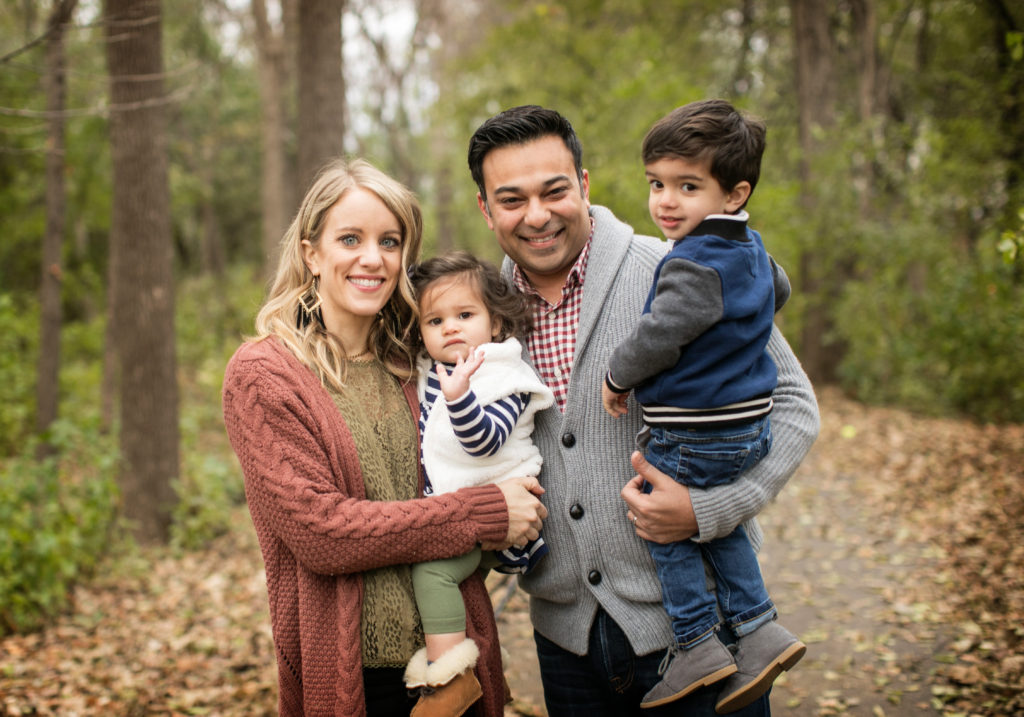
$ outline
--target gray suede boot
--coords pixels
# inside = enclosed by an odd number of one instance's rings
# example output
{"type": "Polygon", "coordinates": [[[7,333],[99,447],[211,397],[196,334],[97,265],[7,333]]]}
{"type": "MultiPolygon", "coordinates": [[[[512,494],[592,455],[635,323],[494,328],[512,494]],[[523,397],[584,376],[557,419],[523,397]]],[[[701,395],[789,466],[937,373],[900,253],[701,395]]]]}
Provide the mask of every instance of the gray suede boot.
{"type": "Polygon", "coordinates": [[[805,654],[807,646],[775,621],[766,623],[748,635],[738,638],[737,643],[736,661],[738,669],[723,685],[715,712],[722,714],[735,711],[752,703],[767,691],[782,671],[791,669],[805,654]]]}
{"type": "Polygon", "coordinates": [[[641,708],[653,708],[679,699],[704,686],[712,684],[728,677],[735,672],[737,668],[731,653],[713,633],[710,637],[688,649],[673,649],[670,654],[672,660],[662,672],[662,679],[646,694],[641,703],[641,708]]]}

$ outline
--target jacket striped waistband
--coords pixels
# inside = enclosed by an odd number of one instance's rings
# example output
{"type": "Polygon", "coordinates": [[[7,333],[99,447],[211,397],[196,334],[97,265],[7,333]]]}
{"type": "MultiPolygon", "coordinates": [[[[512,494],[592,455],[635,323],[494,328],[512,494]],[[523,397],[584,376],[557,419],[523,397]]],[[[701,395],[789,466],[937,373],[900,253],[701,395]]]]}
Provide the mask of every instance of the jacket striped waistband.
{"type": "Polygon", "coordinates": [[[691,428],[714,428],[756,421],[770,413],[774,405],[770,393],[750,400],[712,408],[685,408],[657,405],[641,405],[644,423],[649,426],[691,428]]]}

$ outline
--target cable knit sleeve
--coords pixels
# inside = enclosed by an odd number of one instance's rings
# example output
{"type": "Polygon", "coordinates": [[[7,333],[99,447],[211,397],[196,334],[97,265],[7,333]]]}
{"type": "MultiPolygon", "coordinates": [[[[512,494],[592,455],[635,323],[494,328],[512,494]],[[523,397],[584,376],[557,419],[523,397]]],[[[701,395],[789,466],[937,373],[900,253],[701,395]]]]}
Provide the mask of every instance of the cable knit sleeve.
{"type": "Polygon", "coordinates": [[[465,553],[479,542],[504,540],[508,524],[507,508],[499,488],[489,486],[466,489],[447,495],[400,502],[385,502],[365,500],[357,454],[341,415],[314,375],[276,343],[268,340],[244,345],[227,366],[223,391],[224,418],[229,438],[243,469],[247,501],[261,541],[280,540],[302,565],[317,574],[355,573],[387,565],[425,561],[465,553]]]}

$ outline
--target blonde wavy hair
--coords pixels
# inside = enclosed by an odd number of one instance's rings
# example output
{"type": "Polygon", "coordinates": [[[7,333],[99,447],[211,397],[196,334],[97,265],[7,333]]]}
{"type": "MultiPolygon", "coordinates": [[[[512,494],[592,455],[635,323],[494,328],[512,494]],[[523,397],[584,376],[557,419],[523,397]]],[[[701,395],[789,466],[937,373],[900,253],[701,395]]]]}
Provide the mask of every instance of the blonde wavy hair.
{"type": "Polygon", "coordinates": [[[282,238],[279,262],[269,294],[256,319],[257,341],[274,335],[301,361],[312,369],[324,384],[344,390],[349,351],[339,338],[330,333],[316,320],[300,322],[300,301],[313,291],[314,278],[304,260],[302,242],[307,239],[315,248],[319,245],[329,210],[351,189],[360,188],[371,192],[381,199],[399,222],[401,229],[401,268],[396,289],[376,318],[369,337],[370,349],[392,374],[405,381],[413,375],[415,366],[411,346],[411,335],[417,319],[416,303],[407,271],[418,259],[422,240],[422,213],[415,195],[403,185],[362,159],[347,161],[337,158],[324,166],[307,192],[294,219],[282,238]]]}

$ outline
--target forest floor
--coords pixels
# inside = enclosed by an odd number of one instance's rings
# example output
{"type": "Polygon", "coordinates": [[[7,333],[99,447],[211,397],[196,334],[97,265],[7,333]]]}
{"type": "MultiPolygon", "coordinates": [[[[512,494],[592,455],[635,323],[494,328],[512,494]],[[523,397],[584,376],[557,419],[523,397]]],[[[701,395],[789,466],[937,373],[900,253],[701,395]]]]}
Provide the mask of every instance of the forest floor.
{"type": "MultiPolygon", "coordinates": [[[[1024,426],[982,426],[955,420],[924,419],[896,410],[866,407],[827,392],[821,397],[822,433],[810,456],[780,496],[762,515],[767,539],[760,558],[782,622],[809,644],[804,661],[777,681],[771,699],[774,714],[794,717],[832,715],[1020,715],[1024,708],[1024,426]]],[[[77,589],[74,608],[45,631],[0,639],[0,715],[273,715],[276,711],[276,678],[262,567],[251,525],[243,508],[238,514],[237,529],[198,553],[143,552],[119,563],[116,572],[77,589]]],[[[506,715],[545,716],[524,595],[507,589],[493,576],[495,603],[506,601],[498,619],[503,642],[513,657],[508,672],[514,699],[506,715]]]]}

